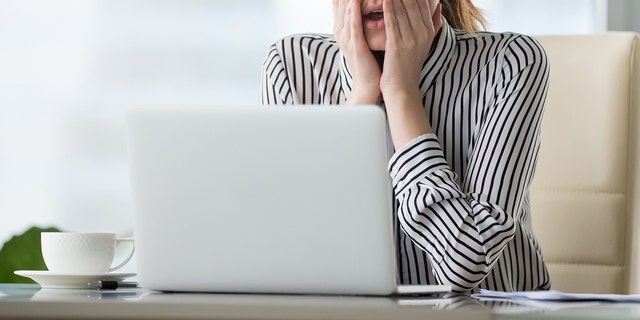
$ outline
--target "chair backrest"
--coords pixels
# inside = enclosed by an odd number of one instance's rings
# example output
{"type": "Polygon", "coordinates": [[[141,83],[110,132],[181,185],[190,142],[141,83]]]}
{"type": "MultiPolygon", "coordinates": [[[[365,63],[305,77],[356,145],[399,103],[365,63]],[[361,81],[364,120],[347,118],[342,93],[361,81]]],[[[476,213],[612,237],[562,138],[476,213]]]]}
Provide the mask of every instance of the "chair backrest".
{"type": "Polygon", "coordinates": [[[531,195],[533,227],[539,239],[543,254],[550,270],[553,289],[569,292],[619,293],[640,293],[640,144],[640,37],[634,33],[612,32],[598,35],[569,35],[537,37],[549,55],[551,66],[550,87],[542,128],[542,143],[531,195]]]}

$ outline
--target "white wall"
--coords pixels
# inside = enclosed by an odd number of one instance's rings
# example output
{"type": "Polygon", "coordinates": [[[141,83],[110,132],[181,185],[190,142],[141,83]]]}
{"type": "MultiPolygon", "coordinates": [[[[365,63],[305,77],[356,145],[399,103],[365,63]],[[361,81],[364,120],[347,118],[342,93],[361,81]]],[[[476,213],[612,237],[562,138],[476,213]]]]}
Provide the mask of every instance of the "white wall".
{"type": "Polygon", "coordinates": [[[513,31],[521,33],[535,35],[558,34],[581,34],[602,32],[606,31],[607,0],[479,0],[475,0],[476,5],[483,9],[491,31],[513,31]]]}
{"type": "Polygon", "coordinates": [[[235,2],[196,0],[148,0],[126,1],[96,0],[0,0],[0,211],[4,220],[0,225],[0,242],[34,224],[45,226],[54,225],[68,230],[126,232],[132,225],[132,211],[128,185],[124,115],[128,106],[136,104],[257,104],[260,67],[267,45],[277,37],[272,4],[263,0],[246,0],[235,2]]]}

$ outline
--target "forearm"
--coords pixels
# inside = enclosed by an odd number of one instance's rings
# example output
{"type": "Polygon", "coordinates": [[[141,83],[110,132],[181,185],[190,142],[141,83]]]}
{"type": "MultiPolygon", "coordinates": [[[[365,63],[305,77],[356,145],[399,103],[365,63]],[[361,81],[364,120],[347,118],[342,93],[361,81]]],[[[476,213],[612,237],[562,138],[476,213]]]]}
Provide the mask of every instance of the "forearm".
{"type": "Polygon", "coordinates": [[[485,278],[506,244],[511,240],[514,234],[515,223],[510,214],[498,204],[504,201],[489,202],[484,195],[466,191],[461,188],[457,175],[452,171],[444,158],[437,139],[432,135],[425,135],[411,142],[391,159],[390,172],[398,205],[398,219],[405,233],[429,255],[437,278],[452,285],[456,291],[465,291],[474,287],[485,278]]]}
{"type": "Polygon", "coordinates": [[[387,112],[391,135],[395,148],[400,149],[412,140],[422,135],[433,132],[427,115],[420,99],[419,93],[416,88],[416,92],[403,92],[385,95],[385,103],[387,107],[387,112]]]}
{"type": "Polygon", "coordinates": [[[435,196],[433,192],[442,192],[445,188],[439,188],[433,191],[429,190],[429,186],[421,183],[411,188],[402,201],[398,216],[403,230],[414,242],[419,244],[427,253],[431,260],[434,273],[436,277],[445,283],[452,285],[454,291],[463,292],[471,290],[479,285],[490,272],[493,265],[501,255],[504,248],[514,237],[516,228],[514,220],[503,210],[491,204],[482,203],[476,199],[466,199],[465,195],[449,198],[423,206],[425,198],[420,195],[435,196]]]}

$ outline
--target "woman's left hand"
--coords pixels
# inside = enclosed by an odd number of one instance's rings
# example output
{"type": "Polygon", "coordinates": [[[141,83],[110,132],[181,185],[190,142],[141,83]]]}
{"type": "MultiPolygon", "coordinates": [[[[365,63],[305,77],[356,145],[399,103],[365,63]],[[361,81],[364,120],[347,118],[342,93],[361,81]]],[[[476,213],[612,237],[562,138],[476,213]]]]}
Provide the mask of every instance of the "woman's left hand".
{"type": "Polygon", "coordinates": [[[385,57],[380,82],[380,87],[387,109],[392,137],[395,147],[399,148],[418,136],[432,131],[430,124],[421,101],[419,85],[421,71],[435,37],[442,25],[441,6],[436,3],[433,12],[428,0],[384,0],[383,7],[386,32],[385,57]]]}
{"type": "Polygon", "coordinates": [[[386,30],[386,39],[384,65],[380,86],[386,101],[398,92],[417,94],[420,74],[424,63],[436,35],[442,24],[442,20],[439,6],[432,16],[432,9],[429,4],[429,0],[383,0],[384,19],[386,30]]]}

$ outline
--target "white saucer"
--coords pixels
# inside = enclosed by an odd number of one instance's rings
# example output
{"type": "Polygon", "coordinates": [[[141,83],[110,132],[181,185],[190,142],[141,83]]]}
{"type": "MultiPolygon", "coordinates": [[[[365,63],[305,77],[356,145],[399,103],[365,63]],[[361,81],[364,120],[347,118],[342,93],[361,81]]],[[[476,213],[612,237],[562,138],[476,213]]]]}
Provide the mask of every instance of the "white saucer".
{"type": "Polygon", "coordinates": [[[44,270],[18,270],[13,272],[21,276],[30,278],[38,283],[42,288],[59,289],[88,289],[88,282],[103,281],[118,281],[118,282],[137,275],[134,273],[115,273],[93,274],[83,274],[79,275],[69,274],[64,274],[56,273],[44,270]]]}

